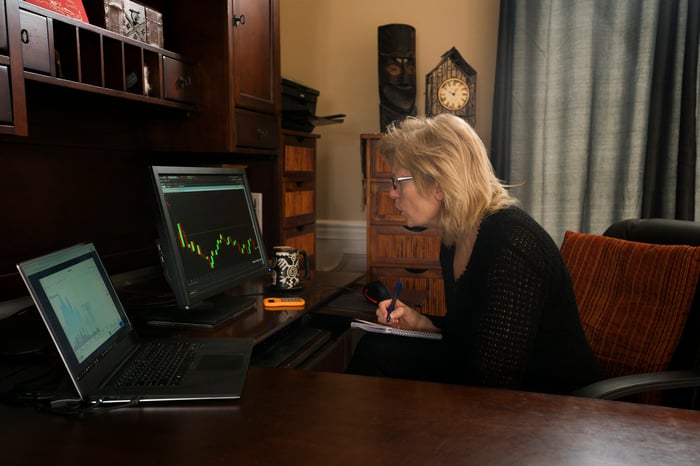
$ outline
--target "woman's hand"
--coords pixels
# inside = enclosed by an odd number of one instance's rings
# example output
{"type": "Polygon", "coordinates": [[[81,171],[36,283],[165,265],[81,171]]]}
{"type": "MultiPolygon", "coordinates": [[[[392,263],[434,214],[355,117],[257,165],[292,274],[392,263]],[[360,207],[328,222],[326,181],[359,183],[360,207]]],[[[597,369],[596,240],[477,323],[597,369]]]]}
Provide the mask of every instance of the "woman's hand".
{"type": "Polygon", "coordinates": [[[376,312],[378,323],[391,326],[391,327],[404,329],[434,332],[439,331],[426,316],[405,304],[397,299],[394,309],[390,315],[390,319],[387,324],[388,307],[391,303],[391,298],[383,301],[379,302],[376,312]]]}

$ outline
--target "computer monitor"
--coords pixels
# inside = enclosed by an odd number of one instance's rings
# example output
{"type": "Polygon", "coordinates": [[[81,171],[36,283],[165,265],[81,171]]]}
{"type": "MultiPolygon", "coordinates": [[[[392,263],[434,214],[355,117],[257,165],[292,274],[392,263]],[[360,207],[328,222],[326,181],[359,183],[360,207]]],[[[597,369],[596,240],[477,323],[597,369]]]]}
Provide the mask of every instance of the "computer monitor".
{"type": "Polygon", "coordinates": [[[256,304],[254,297],[223,292],[269,272],[266,254],[244,168],[152,166],[152,175],[157,215],[158,245],[165,276],[175,296],[177,308],[167,313],[161,312],[156,320],[175,323],[213,326],[256,304]]]}

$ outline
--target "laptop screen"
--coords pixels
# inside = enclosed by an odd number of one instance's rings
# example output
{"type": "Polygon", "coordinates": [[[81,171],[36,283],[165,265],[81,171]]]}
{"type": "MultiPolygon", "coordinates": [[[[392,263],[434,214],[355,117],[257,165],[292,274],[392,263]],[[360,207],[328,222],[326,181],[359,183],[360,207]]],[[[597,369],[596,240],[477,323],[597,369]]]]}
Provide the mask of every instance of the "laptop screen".
{"type": "Polygon", "coordinates": [[[56,315],[66,337],[79,363],[81,363],[101,346],[125,324],[118,311],[93,258],[88,256],[83,260],[39,279],[40,285],[56,315]]]}
{"type": "Polygon", "coordinates": [[[31,292],[33,298],[55,342],[61,349],[61,355],[73,374],[79,377],[84,372],[122,336],[130,332],[131,326],[92,243],[76,246],[23,263],[18,266],[31,292]]]}

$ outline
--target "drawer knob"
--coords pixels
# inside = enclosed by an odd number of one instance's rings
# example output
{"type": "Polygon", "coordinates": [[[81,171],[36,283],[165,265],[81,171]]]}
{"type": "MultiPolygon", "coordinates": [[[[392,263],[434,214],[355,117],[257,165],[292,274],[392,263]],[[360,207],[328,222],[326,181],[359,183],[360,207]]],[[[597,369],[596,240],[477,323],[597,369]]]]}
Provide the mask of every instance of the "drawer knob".
{"type": "Polygon", "coordinates": [[[188,86],[192,85],[192,81],[190,76],[179,76],[176,82],[176,85],[178,89],[183,89],[188,86]]]}
{"type": "Polygon", "coordinates": [[[258,139],[262,139],[267,137],[269,134],[268,130],[264,128],[257,128],[256,133],[258,139]]]}
{"type": "Polygon", "coordinates": [[[245,24],[246,20],[246,19],[245,15],[234,15],[233,21],[234,27],[245,24]]]}
{"type": "Polygon", "coordinates": [[[22,29],[20,33],[22,43],[27,44],[29,43],[29,34],[27,30],[26,29],[22,29]]]}

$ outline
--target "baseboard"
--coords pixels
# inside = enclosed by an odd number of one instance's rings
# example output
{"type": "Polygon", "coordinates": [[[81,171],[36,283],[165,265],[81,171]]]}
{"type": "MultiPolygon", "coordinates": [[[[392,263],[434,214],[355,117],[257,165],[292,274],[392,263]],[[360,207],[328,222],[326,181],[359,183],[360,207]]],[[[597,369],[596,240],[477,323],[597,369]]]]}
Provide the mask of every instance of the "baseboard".
{"type": "Polygon", "coordinates": [[[325,271],[336,270],[362,272],[366,271],[366,222],[360,221],[317,220],[316,225],[317,256],[316,261],[316,269],[325,271]]]}

